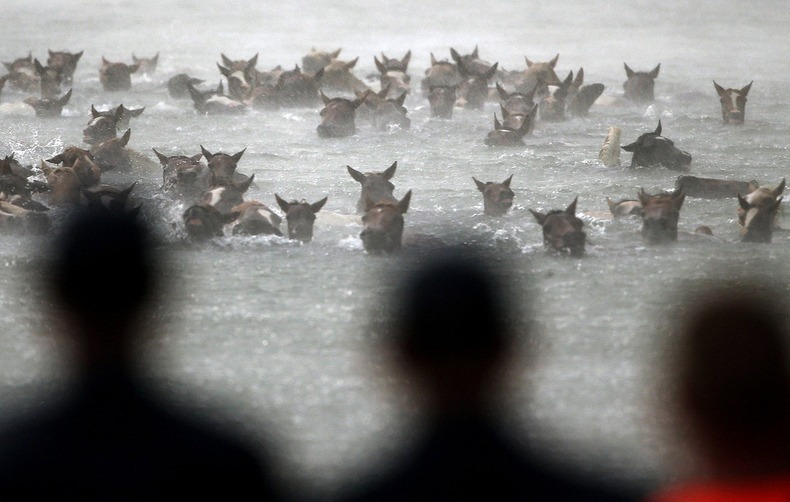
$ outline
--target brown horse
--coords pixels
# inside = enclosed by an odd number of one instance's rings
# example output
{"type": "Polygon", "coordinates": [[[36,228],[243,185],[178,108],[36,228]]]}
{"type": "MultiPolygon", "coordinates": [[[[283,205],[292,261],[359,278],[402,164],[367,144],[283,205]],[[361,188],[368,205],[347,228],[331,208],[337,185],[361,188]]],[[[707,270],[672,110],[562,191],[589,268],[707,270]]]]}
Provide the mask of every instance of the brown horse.
{"type": "Polygon", "coordinates": [[[233,235],[270,235],[283,236],[279,228],[282,219],[264,204],[258,201],[245,201],[231,209],[231,212],[238,212],[239,216],[233,221],[232,232],[233,235]]]}
{"type": "Polygon", "coordinates": [[[380,74],[380,85],[382,89],[388,86],[401,92],[406,92],[410,90],[410,77],[407,72],[411,56],[411,51],[409,50],[402,59],[389,58],[382,53],[382,59],[381,61],[374,55],[374,62],[380,74]]]}
{"type": "Polygon", "coordinates": [[[311,204],[304,200],[300,201],[293,200],[289,202],[281,198],[279,195],[275,194],[275,198],[279,206],[285,214],[287,223],[289,239],[305,242],[310,242],[313,237],[313,231],[316,215],[327,202],[327,197],[311,204]]]}
{"type": "Polygon", "coordinates": [[[501,216],[508,212],[511,207],[513,202],[514,194],[510,187],[513,175],[511,175],[501,183],[491,182],[482,182],[473,177],[473,179],[479,191],[483,194],[484,208],[484,214],[491,216],[501,216]]]}
{"type": "Polygon", "coordinates": [[[670,193],[663,192],[652,196],[641,189],[638,196],[642,206],[642,218],[643,222],[642,235],[645,241],[650,244],[660,244],[672,242],[676,242],[678,237],[678,225],[680,210],[685,198],[685,194],[681,189],[670,193]]]}
{"type": "Polygon", "coordinates": [[[557,122],[565,120],[565,116],[566,102],[569,95],[569,90],[573,82],[573,72],[571,71],[565,79],[552,91],[544,98],[540,101],[539,108],[541,120],[557,122]]]}
{"type": "Polygon", "coordinates": [[[209,171],[207,166],[200,161],[203,156],[202,153],[189,157],[180,155],[166,156],[162,154],[155,149],[152,149],[159,160],[163,168],[163,183],[162,188],[166,191],[173,191],[184,196],[198,195],[209,188],[209,171]]]}
{"type": "Polygon", "coordinates": [[[624,89],[624,98],[638,104],[651,103],[654,101],[654,91],[655,79],[658,77],[660,69],[660,63],[650,72],[633,71],[625,62],[624,66],[627,78],[623,85],[624,89]]]}
{"type": "Polygon", "coordinates": [[[397,168],[397,160],[391,166],[382,172],[373,172],[363,173],[347,165],[347,170],[353,179],[360,183],[361,187],[361,193],[356,207],[357,213],[365,213],[368,199],[374,203],[385,202],[397,202],[393,195],[394,187],[390,180],[394,175],[397,168]]]}
{"type": "Polygon", "coordinates": [[[584,69],[580,68],[568,90],[566,109],[571,115],[579,117],[587,116],[590,108],[603,93],[605,85],[598,83],[583,85],[584,79],[584,69]]]}
{"type": "Polygon", "coordinates": [[[132,165],[128,149],[125,148],[129,141],[132,129],[128,129],[120,138],[112,138],[92,147],[91,152],[96,163],[103,172],[115,169],[123,170],[127,171],[131,169],[132,165]]]}
{"type": "Polygon", "coordinates": [[[401,248],[403,235],[404,221],[403,215],[407,212],[412,191],[408,191],[400,201],[393,202],[389,201],[377,203],[369,199],[366,202],[365,212],[362,218],[364,227],[360,235],[365,250],[370,254],[378,254],[395,252],[401,248]]]}
{"type": "Polygon", "coordinates": [[[120,106],[110,113],[97,111],[95,107],[91,104],[91,119],[86,127],[83,131],[83,142],[92,145],[97,145],[105,141],[115,138],[117,135],[118,124],[123,113],[123,108],[120,106]]]}
{"type": "Polygon", "coordinates": [[[622,199],[616,202],[607,196],[607,204],[612,215],[615,218],[631,216],[637,216],[641,217],[642,213],[642,204],[639,200],[631,199],[622,199]]]}
{"type": "Polygon", "coordinates": [[[480,74],[475,74],[469,68],[464,72],[468,75],[458,84],[457,92],[458,96],[455,106],[461,106],[470,109],[482,109],[488,97],[488,82],[496,73],[498,63],[496,63],[486,71],[480,74]]]}
{"type": "Polygon", "coordinates": [[[214,207],[210,205],[205,205],[199,204],[188,207],[182,215],[182,220],[187,234],[193,241],[202,241],[210,239],[214,237],[222,237],[224,234],[224,225],[233,221],[239,216],[239,212],[232,212],[224,214],[214,207]]]}
{"type": "Polygon", "coordinates": [[[202,155],[207,159],[210,176],[210,187],[228,186],[233,183],[238,163],[245,152],[246,148],[232,155],[226,154],[221,152],[213,153],[210,152],[200,145],[202,155]]]}
{"type": "Polygon", "coordinates": [[[494,129],[490,131],[484,141],[485,145],[490,146],[524,146],[525,144],[522,138],[529,132],[531,125],[531,120],[528,120],[528,117],[521,121],[521,126],[517,129],[501,124],[495,114],[494,119],[494,129]]]}
{"type": "Polygon", "coordinates": [[[182,98],[190,98],[189,86],[193,87],[204,82],[204,80],[188,76],[187,74],[181,73],[169,79],[167,83],[168,93],[170,96],[177,99],[182,98]]]}
{"type": "Polygon", "coordinates": [[[62,77],[61,72],[56,68],[49,66],[45,67],[40,63],[38,59],[34,59],[34,68],[40,80],[40,89],[42,98],[53,98],[59,96],[61,91],[62,77]]]}
{"type": "Polygon", "coordinates": [[[661,136],[662,128],[660,119],[658,125],[654,132],[643,133],[634,143],[620,147],[624,150],[633,153],[631,165],[630,168],[641,167],[655,167],[662,166],[672,170],[681,171],[689,171],[692,157],[689,153],[681,150],[674,146],[674,142],[666,137],[661,136]]]}
{"type": "Polygon", "coordinates": [[[321,87],[328,90],[336,92],[352,94],[357,91],[364,92],[369,88],[351,72],[357,63],[359,58],[358,57],[350,61],[343,61],[335,59],[329,64],[323,68],[323,76],[321,80],[321,87]]]}
{"type": "Polygon", "coordinates": [[[547,62],[534,62],[525,56],[525,60],[527,69],[514,79],[514,85],[517,92],[525,94],[531,94],[541,97],[548,94],[548,86],[553,85],[559,85],[560,81],[555,71],[556,66],[559,58],[559,53],[555,57],[547,62]]]}
{"type": "Polygon", "coordinates": [[[144,74],[153,74],[156,70],[158,64],[159,52],[157,52],[153,57],[147,58],[139,58],[132,54],[132,59],[134,64],[138,65],[140,71],[144,74]]]}
{"type": "MultiPolygon", "coordinates": [[[[406,129],[410,127],[411,121],[407,114],[407,109],[403,106],[406,98],[405,92],[397,98],[384,99],[380,101],[373,112],[373,126],[380,130],[386,130],[391,128],[406,129]]],[[[370,92],[368,95],[374,94],[370,92]]]]}
{"type": "Polygon", "coordinates": [[[113,92],[122,91],[128,91],[131,87],[131,74],[135,73],[139,68],[139,64],[126,65],[128,64],[117,62],[111,62],[102,56],[102,63],[99,72],[100,81],[105,91],[113,92]]]}
{"type": "Polygon", "coordinates": [[[716,91],[719,96],[720,100],[722,115],[722,120],[724,124],[735,125],[743,125],[745,118],[747,96],[752,85],[753,81],[741,89],[737,89],[729,88],[725,89],[713,81],[716,91]]]}
{"type": "Polygon", "coordinates": [[[243,181],[235,182],[225,185],[211,188],[203,194],[200,204],[214,207],[223,214],[227,214],[233,212],[233,208],[243,203],[243,196],[254,181],[255,173],[243,181]]]}
{"type": "Polygon", "coordinates": [[[48,50],[48,54],[47,65],[58,70],[61,75],[62,83],[66,85],[71,85],[72,83],[74,73],[78,62],[82,56],[84,51],[80,51],[79,53],[72,53],[65,51],[56,51],[48,50]]]}
{"type": "Polygon", "coordinates": [[[738,195],[739,207],[737,213],[741,228],[740,233],[742,242],[762,242],[767,243],[771,242],[773,229],[775,225],[779,207],[783,198],[779,195],[783,193],[785,186],[784,177],[777,188],[761,187],[744,196],[738,195]]]}
{"type": "Polygon", "coordinates": [[[116,125],[116,130],[124,130],[129,127],[131,118],[139,117],[144,111],[146,107],[137,108],[133,109],[127,108],[121,103],[117,108],[110,108],[104,111],[98,111],[92,106],[91,114],[95,118],[101,116],[109,117],[114,119],[117,118],[116,125]]]}
{"type": "Polygon", "coordinates": [[[428,93],[431,86],[458,86],[463,79],[458,69],[457,65],[446,60],[438,61],[431,52],[431,66],[425,72],[425,78],[421,81],[421,86],[424,94],[428,93]]]}
{"type": "Polygon", "coordinates": [[[577,197],[565,210],[553,210],[547,213],[540,213],[530,209],[530,211],[542,228],[544,243],[547,250],[553,253],[567,253],[574,257],[582,257],[585,251],[586,235],[583,229],[583,221],[576,216],[577,197]]]}
{"type": "Polygon", "coordinates": [[[457,98],[457,86],[439,85],[432,85],[429,87],[428,98],[432,117],[449,119],[452,118],[453,109],[457,98]]]}
{"type": "Polygon", "coordinates": [[[334,51],[320,51],[314,48],[312,48],[310,52],[302,58],[302,66],[307,74],[314,74],[321,70],[339,57],[339,55],[342,49],[340,48],[334,51]]]}
{"type": "Polygon", "coordinates": [[[47,118],[56,117],[60,117],[63,109],[70,99],[72,94],[72,89],[69,89],[62,97],[41,97],[43,98],[30,97],[26,98],[23,102],[34,108],[37,117],[43,117],[47,118]]]}
{"type": "Polygon", "coordinates": [[[746,195],[759,188],[759,183],[753,180],[748,182],[731,180],[724,180],[709,178],[702,178],[686,175],[681,175],[676,179],[675,188],[683,190],[686,196],[710,199],[737,197],[740,194],[746,195]]]}
{"type": "Polygon", "coordinates": [[[351,136],[356,133],[355,118],[356,110],[367,97],[370,92],[369,90],[364,93],[362,97],[354,100],[338,97],[330,98],[321,92],[321,97],[325,106],[320,112],[322,119],[321,123],[317,127],[318,136],[326,138],[335,138],[351,136]]]}
{"type": "Polygon", "coordinates": [[[324,74],[324,70],[322,67],[313,74],[302,72],[298,65],[293,70],[282,72],[279,76],[274,87],[274,99],[277,105],[284,107],[313,107],[321,103],[322,99],[319,90],[324,74]]]}

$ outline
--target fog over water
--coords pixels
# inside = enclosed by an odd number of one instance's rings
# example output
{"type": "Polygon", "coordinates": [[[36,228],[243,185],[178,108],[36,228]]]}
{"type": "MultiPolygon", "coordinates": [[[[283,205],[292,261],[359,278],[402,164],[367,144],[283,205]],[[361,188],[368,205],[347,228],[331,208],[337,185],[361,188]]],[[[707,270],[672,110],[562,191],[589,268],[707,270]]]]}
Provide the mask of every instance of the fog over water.
{"type": "MultiPolygon", "coordinates": [[[[630,478],[653,479],[673,475],[665,459],[678,457],[679,448],[664,438],[662,415],[654,409],[664,396],[652,369],[674,311],[671,286],[718,268],[785,271],[790,260],[790,231],[777,232],[771,245],[739,243],[735,199],[686,199],[680,218],[681,231],[707,224],[718,238],[650,248],[641,241],[640,222],[606,219],[606,198],[633,198],[641,186],[647,191],[672,190],[677,173],[664,169],[629,171],[630,154],[622,153],[623,168],[604,168],[596,159],[608,126],[620,126],[624,145],[662,121],[664,134],[693,156],[691,175],[775,184],[789,176],[790,59],[785,52],[790,14],[784,3],[721,1],[712,6],[670,2],[360,2],[201,2],[39,1],[3,1],[4,30],[0,36],[0,61],[10,61],[31,52],[43,62],[49,50],[85,51],[75,74],[73,96],[60,119],[37,119],[19,103],[27,95],[6,86],[0,97],[0,157],[14,152],[21,163],[37,165],[70,144],[80,145],[90,106],[147,107],[132,123],[130,147],[156,163],[152,148],[169,155],[247,149],[237,168],[257,181],[247,196],[275,207],[274,194],[314,202],[328,195],[324,212],[343,216],[353,214],[360,186],[346,174],[346,164],[363,171],[379,171],[398,161],[395,196],[414,190],[405,228],[454,242],[468,238],[504,250],[517,280],[530,285],[536,321],[534,369],[519,366],[511,390],[512,418],[549,450],[630,478]],[[341,51],[343,61],[360,56],[354,72],[360,79],[376,73],[373,55],[400,57],[411,49],[412,92],[405,101],[413,124],[410,130],[379,132],[361,120],[354,138],[324,139],[317,137],[318,109],[254,111],[239,117],[198,117],[189,101],[170,98],[164,83],[182,71],[217,85],[220,53],[242,60],[259,53],[258,70],[294,66],[312,48],[341,51]],[[482,145],[499,104],[488,103],[484,111],[456,110],[452,120],[433,120],[418,86],[431,57],[449,58],[449,47],[468,54],[478,44],[481,57],[506,69],[524,69],[524,56],[542,62],[559,53],[558,76],[584,67],[586,83],[602,82],[607,96],[622,96],[623,62],[638,71],[661,65],[654,106],[592,107],[589,117],[557,123],[539,122],[523,148],[495,149],[482,145]],[[545,255],[539,226],[528,210],[564,209],[576,196],[589,239],[587,256],[579,261],[545,255]],[[156,74],[134,76],[131,92],[104,93],[97,78],[101,58],[131,63],[131,56],[148,57],[161,53],[156,74]],[[500,182],[512,174],[516,205],[505,218],[484,217],[481,197],[470,177],[500,182]],[[723,127],[713,81],[738,89],[753,81],[744,127],[723,127]]],[[[375,353],[379,341],[365,329],[372,304],[389,290],[397,259],[366,256],[358,237],[360,226],[319,217],[314,242],[303,246],[277,238],[225,237],[201,246],[185,245],[179,217],[185,206],[160,194],[161,172],[156,164],[149,170],[107,174],[102,181],[123,186],[136,180],[145,218],[154,223],[171,248],[172,280],[178,284],[162,317],[163,335],[149,344],[149,368],[178,393],[181,385],[206,391],[200,399],[225,402],[252,430],[264,422],[280,447],[290,473],[317,485],[336,482],[381,445],[397,438],[414,413],[413,407],[386,375],[386,358],[375,353]]],[[[39,385],[56,385],[64,369],[35,301],[36,254],[48,244],[46,238],[0,235],[0,313],[4,321],[0,337],[0,402],[4,409],[39,385]]]]}

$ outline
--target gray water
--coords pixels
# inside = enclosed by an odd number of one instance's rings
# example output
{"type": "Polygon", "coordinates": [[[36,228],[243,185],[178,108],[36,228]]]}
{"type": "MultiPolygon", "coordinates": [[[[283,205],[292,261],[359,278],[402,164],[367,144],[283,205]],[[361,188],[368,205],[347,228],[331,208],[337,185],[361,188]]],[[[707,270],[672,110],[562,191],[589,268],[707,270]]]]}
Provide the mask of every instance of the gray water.
{"type": "MultiPolygon", "coordinates": [[[[29,52],[44,61],[47,49],[85,51],[75,74],[74,94],[61,119],[39,120],[17,103],[26,96],[5,87],[0,104],[0,156],[14,152],[23,163],[37,165],[71,143],[79,145],[91,106],[147,107],[132,123],[130,147],[151,160],[151,168],[106,175],[103,181],[123,185],[137,180],[146,218],[155,223],[171,247],[174,290],[167,311],[159,316],[162,336],[148,343],[148,366],[176,392],[184,386],[201,391],[206,402],[224,402],[251,430],[262,425],[279,446],[290,473],[315,485],[333,484],[399,436],[413,415],[414,404],[392,383],[375,339],[366,329],[370,307],[388,290],[397,272],[395,258],[367,257],[357,236],[361,228],[343,218],[353,213],[359,189],[344,167],[379,171],[398,161],[395,196],[413,190],[406,231],[434,234],[450,242],[469,238],[503,249],[512,259],[514,276],[535,291],[536,340],[529,370],[524,357],[509,391],[512,418],[549,450],[633,479],[659,479],[674,474],[667,459],[683,458],[682,448],[667,439],[654,366],[666,333],[660,329],[674,314],[671,285],[717,268],[783,272],[790,257],[790,233],[780,232],[769,245],[739,243],[735,200],[686,199],[680,216],[681,231],[708,224],[718,238],[650,248],[641,241],[638,222],[606,219],[606,198],[633,198],[640,186],[651,192],[672,188],[677,172],[603,167],[596,159],[608,126],[622,127],[624,145],[662,121],[664,134],[693,155],[692,175],[776,184],[787,175],[790,60],[783,54],[790,15],[782,3],[722,1],[710,8],[681,2],[443,2],[372,3],[352,0],[248,4],[234,0],[219,2],[36,2],[4,1],[0,59],[8,62],[29,52]],[[361,58],[354,72],[361,78],[374,73],[373,55],[400,56],[412,49],[411,72],[415,88],[433,53],[440,59],[449,57],[449,47],[468,53],[478,43],[481,57],[508,69],[524,69],[524,55],[539,62],[560,53],[558,75],[584,67],[587,83],[604,82],[607,96],[622,94],[623,62],[640,71],[661,65],[655,106],[593,107],[588,118],[539,124],[523,149],[491,149],[482,144],[498,105],[489,103],[484,111],[457,110],[451,121],[430,119],[427,102],[416,89],[405,101],[412,120],[411,130],[378,132],[362,121],[355,137],[327,141],[317,137],[318,109],[257,110],[241,117],[197,117],[190,102],[170,99],[163,83],[181,71],[217,84],[220,53],[242,60],[260,52],[258,68],[292,67],[313,47],[329,50],[342,47],[341,59],[361,58]],[[185,245],[178,223],[184,206],[160,194],[161,175],[151,148],[167,154],[197,154],[201,144],[211,151],[235,152],[247,148],[238,171],[256,176],[257,185],[247,195],[275,207],[273,194],[312,201],[329,196],[324,212],[340,216],[320,219],[313,242],[303,246],[277,238],[222,238],[201,246],[185,245]],[[584,260],[546,256],[539,228],[528,209],[543,211],[566,207],[577,195],[590,242],[584,260]],[[103,93],[97,78],[101,57],[123,62],[161,52],[156,74],[133,77],[133,90],[122,94],[103,93]],[[510,215],[496,219],[483,216],[481,197],[470,177],[500,182],[512,174],[516,200],[510,215]],[[738,89],[754,79],[744,127],[723,127],[712,81],[738,89]]],[[[29,279],[46,240],[3,235],[0,239],[0,311],[3,317],[0,394],[4,408],[36,388],[57,382],[65,370],[29,279]]]]}

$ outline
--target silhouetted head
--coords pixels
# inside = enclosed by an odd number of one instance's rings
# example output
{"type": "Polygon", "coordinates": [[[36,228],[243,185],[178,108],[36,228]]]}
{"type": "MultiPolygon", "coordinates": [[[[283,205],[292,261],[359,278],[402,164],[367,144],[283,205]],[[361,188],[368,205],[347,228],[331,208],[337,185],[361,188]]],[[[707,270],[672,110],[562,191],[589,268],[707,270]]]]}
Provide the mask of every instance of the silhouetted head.
{"type": "Polygon", "coordinates": [[[123,352],[131,340],[135,321],[139,320],[143,310],[155,295],[158,272],[148,229],[132,215],[93,208],[74,212],[54,244],[45,276],[53,299],[64,319],[73,323],[73,333],[69,333],[83,351],[123,352]]]}
{"type": "Polygon", "coordinates": [[[428,256],[421,255],[414,269],[407,273],[394,297],[390,329],[398,356],[408,371],[414,375],[417,388],[427,393],[431,404],[440,407],[478,408],[490,397],[488,392],[512,347],[514,331],[512,324],[513,314],[506,272],[491,265],[502,262],[469,246],[445,248],[428,256]]]}
{"type": "Polygon", "coordinates": [[[707,281],[693,288],[696,293],[684,304],[690,307],[679,319],[669,360],[677,382],[675,398],[682,418],[687,420],[703,455],[717,474],[748,475],[754,474],[769,475],[775,469],[787,469],[790,463],[785,447],[790,431],[790,353],[786,306],[787,286],[766,278],[756,277],[753,273],[747,278],[707,281]]]}

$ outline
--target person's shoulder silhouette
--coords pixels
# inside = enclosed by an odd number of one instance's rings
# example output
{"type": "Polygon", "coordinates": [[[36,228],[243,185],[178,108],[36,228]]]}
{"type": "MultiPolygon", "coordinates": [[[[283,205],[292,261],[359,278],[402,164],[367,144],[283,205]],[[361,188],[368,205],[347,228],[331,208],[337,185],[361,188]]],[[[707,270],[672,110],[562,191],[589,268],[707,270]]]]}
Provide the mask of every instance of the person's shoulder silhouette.
{"type": "Polygon", "coordinates": [[[517,305],[506,269],[500,257],[469,246],[444,248],[407,266],[413,267],[395,293],[391,317],[382,328],[394,351],[403,379],[409,382],[409,391],[418,394],[427,407],[424,432],[411,449],[390,465],[384,465],[338,497],[342,500],[568,500],[635,500],[603,484],[550,465],[524,445],[526,441],[502,425],[502,421],[492,410],[515,345],[518,311],[527,309],[527,305],[517,305]]]}
{"type": "Polygon", "coordinates": [[[279,497],[267,464],[243,438],[220,428],[217,423],[168,402],[141,379],[134,368],[141,322],[151,304],[161,300],[159,278],[162,265],[148,229],[133,214],[94,208],[73,214],[57,238],[43,275],[55,310],[51,316],[74,349],[74,386],[47,404],[11,421],[0,433],[0,499],[151,500],[202,497],[230,499],[252,496],[263,500],[279,497]]]}
{"type": "Polygon", "coordinates": [[[788,286],[775,277],[769,278],[750,271],[745,277],[737,273],[726,279],[712,278],[688,286],[689,291],[682,302],[684,310],[670,338],[671,346],[666,354],[666,371],[674,383],[668,387],[674,390],[670,407],[677,427],[688,441],[689,452],[698,465],[695,473],[680,473],[689,480],[658,492],[650,499],[657,502],[708,501],[721,502],[790,500],[790,456],[787,446],[790,442],[790,330],[788,324],[787,298],[788,286]]]}

